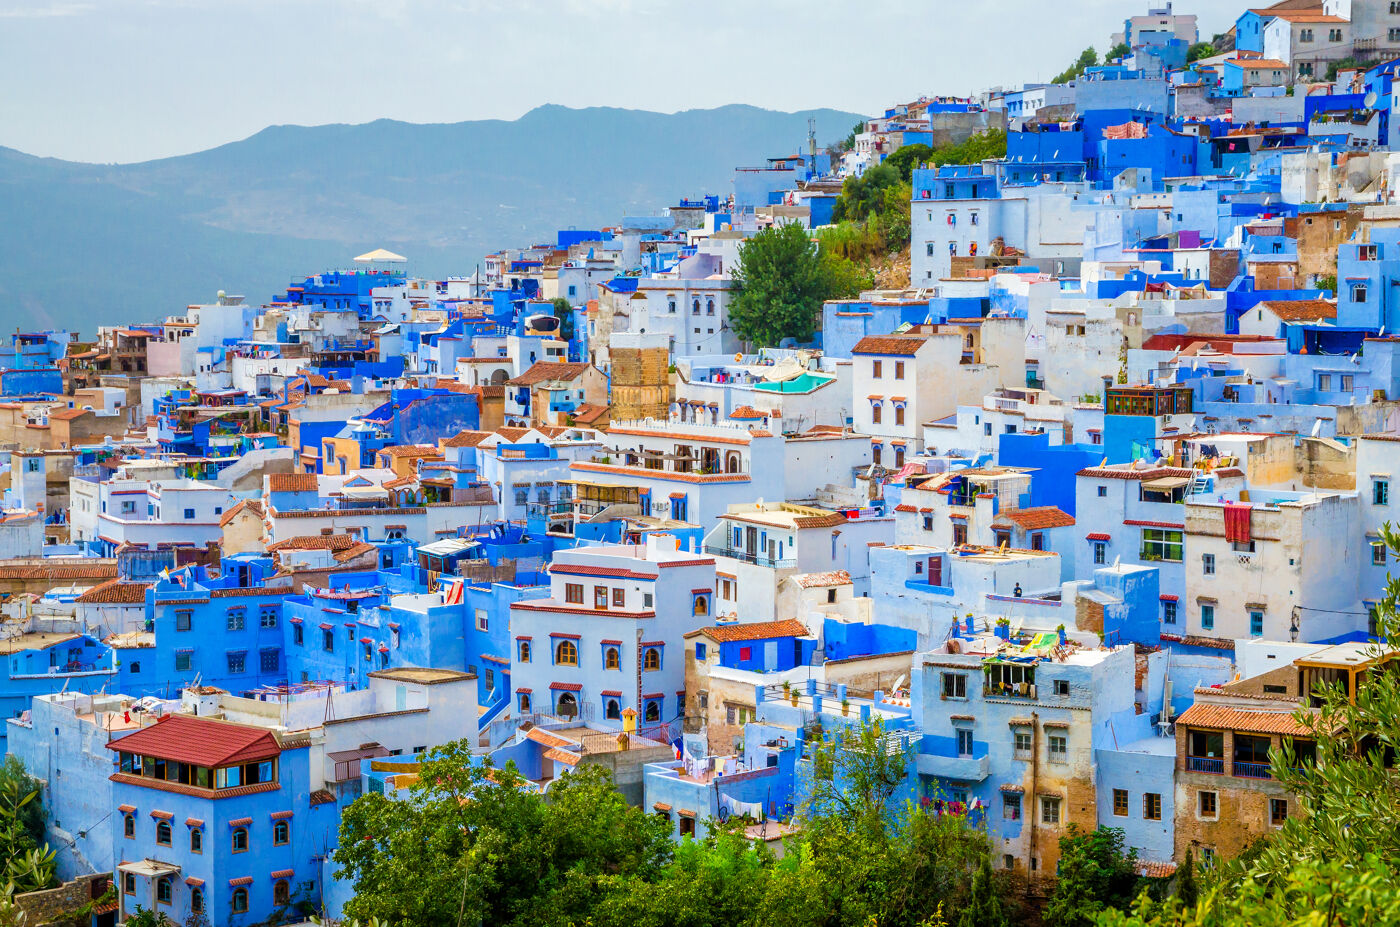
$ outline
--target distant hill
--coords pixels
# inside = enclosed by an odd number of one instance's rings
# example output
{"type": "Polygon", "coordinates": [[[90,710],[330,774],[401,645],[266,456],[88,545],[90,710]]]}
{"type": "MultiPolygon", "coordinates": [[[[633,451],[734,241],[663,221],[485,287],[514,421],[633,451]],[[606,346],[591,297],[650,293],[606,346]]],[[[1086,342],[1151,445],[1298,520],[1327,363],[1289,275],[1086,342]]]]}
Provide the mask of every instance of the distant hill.
{"type": "Polygon", "coordinates": [[[0,327],[76,327],[90,335],[98,324],[158,320],[190,303],[211,300],[219,288],[264,302],[297,275],[347,265],[352,255],[381,245],[409,256],[409,273],[433,276],[469,272],[483,254],[495,249],[551,239],[556,228],[609,225],[625,215],[654,214],[683,196],[730,192],[732,168],[805,149],[808,117],[815,118],[819,144],[843,138],[860,115],[830,110],[784,113],[737,105],[670,114],[608,108],[575,109],[543,105],[517,120],[424,125],[384,120],[362,125],[277,126],[244,140],[190,155],[128,165],[95,165],[38,158],[0,147],[0,327]]]}

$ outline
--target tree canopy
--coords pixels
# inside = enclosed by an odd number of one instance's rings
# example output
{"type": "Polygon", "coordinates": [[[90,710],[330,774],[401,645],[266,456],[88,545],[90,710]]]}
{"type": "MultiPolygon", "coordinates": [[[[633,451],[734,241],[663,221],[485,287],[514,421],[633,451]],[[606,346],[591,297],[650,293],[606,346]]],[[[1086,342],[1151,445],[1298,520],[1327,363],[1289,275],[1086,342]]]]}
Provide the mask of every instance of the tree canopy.
{"type": "Polygon", "coordinates": [[[1071,82],[1082,76],[1087,69],[1099,65],[1098,53],[1091,47],[1084,50],[1074,64],[1053,79],[1052,84],[1062,84],[1071,82]]]}
{"type": "Polygon", "coordinates": [[[801,344],[810,341],[816,329],[822,304],[829,299],[850,298],[869,285],[869,278],[820,247],[803,227],[794,223],[765,229],[747,241],[740,250],[738,265],[733,271],[734,295],[730,305],[729,318],[740,338],[758,346],[776,346],[791,337],[801,344]]]}

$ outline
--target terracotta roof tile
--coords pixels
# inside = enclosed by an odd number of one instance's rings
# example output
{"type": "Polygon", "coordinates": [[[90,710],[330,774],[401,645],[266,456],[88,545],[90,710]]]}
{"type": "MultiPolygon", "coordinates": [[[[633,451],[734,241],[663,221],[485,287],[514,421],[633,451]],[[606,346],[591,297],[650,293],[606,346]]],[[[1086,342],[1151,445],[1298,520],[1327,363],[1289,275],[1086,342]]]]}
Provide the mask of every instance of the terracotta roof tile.
{"type": "Polygon", "coordinates": [[[777,621],[720,625],[697,630],[684,636],[688,637],[702,633],[714,640],[722,643],[780,637],[810,636],[811,633],[803,623],[795,619],[783,619],[777,621]]]}
{"type": "Polygon", "coordinates": [[[79,604],[144,604],[149,583],[125,582],[119,579],[113,579],[94,587],[78,597],[75,601],[79,604]]]}
{"type": "Polygon", "coordinates": [[[1261,308],[1267,309],[1284,322],[1313,322],[1319,319],[1326,321],[1337,319],[1337,306],[1335,302],[1320,300],[1298,300],[1296,301],[1268,301],[1261,304],[1261,308]]]}
{"type": "Polygon", "coordinates": [[[1236,730],[1254,733],[1262,733],[1302,737],[1315,736],[1313,731],[1301,724],[1289,712],[1247,710],[1224,705],[1196,702],[1176,720],[1176,724],[1219,730],[1236,730]]]}
{"type": "Polygon", "coordinates": [[[448,448],[477,447],[483,440],[489,437],[492,433],[488,431],[464,430],[452,437],[443,441],[442,446],[448,448]]]}
{"type": "Polygon", "coordinates": [[[1000,513],[999,519],[1004,518],[1027,530],[1041,530],[1075,525],[1075,518],[1057,507],[1051,506],[1007,510],[1000,513]]]}
{"type": "Polygon", "coordinates": [[[840,585],[852,585],[852,580],[848,571],[844,570],[836,570],[835,571],[801,574],[793,577],[794,582],[802,588],[819,588],[840,585]]]}
{"type": "Polygon", "coordinates": [[[507,382],[509,386],[532,386],[547,382],[572,380],[584,373],[591,366],[586,362],[562,362],[538,361],[523,373],[507,382]]]}
{"type": "Polygon", "coordinates": [[[268,475],[268,492],[317,492],[319,487],[316,474],[282,473],[268,475]]]}
{"type": "Polygon", "coordinates": [[[213,767],[270,758],[281,754],[281,749],[272,733],[266,729],[180,714],[171,714],[159,718],[154,724],[126,736],[109,741],[109,749],[180,761],[196,765],[213,767]]]}
{"type": "Polygon", "coordinates": [[[852,350],[853,354],[912,356],[926,343],[927,339],[920,336],[868,336],[860,340],[852,350]]]}

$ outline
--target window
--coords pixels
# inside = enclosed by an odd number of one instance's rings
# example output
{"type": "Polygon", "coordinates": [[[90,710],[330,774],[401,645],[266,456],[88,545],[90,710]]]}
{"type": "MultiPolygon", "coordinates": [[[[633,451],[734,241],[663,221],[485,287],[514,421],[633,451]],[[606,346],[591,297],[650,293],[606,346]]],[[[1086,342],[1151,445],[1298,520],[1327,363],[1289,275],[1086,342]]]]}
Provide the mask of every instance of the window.
{"type": "Polygon", "coordinates": [[[973,756],[973,731],[969,729],[958,729],[956,733],[957,737],[957,742],[958,756],[964,758],[973,756]]]}
{"type": "Polygon", "coordinates": [[[1044,551],[1044,536],[1042,532],[1036,532],[1031,535],[1031,549],[1034,551],[1044,551]]]}
{"type": "Polygon", "coordinates": [[[1097,496],[1102,498],[1107,496],[1107,487],[1102,485],[1097,486],[1097,496]]]}
{"type": "Polygon", "coordinates": [[[1263,635],[1264,613],[1261,609],[1249,609],[1250,629],[1250,634],[1254,637],[1259,637],[1263,635]]]}
{"type": "Polygon", "coordinates": [[[190,829],[189,840],[191,853],[198,854],[202,854],[202,830],[198,827],[193,827],[190,829]]]}
{"type": "Polygon", "coordinates": [[[528,714],[531,710],[531,699],[529,693],[518,693],[518,701],[519,709],[522,714],[528,714]]]}
{"type": "Polygon", "coordinates": [[[274,882],[273,901],[275,906],[286,906],[290,904],[290,890],[288,880],[281,879],[274,882]]]}
{"type": "Polygon", "coordinates": [[[644,651],[643,664],[644,671],[659,671],[661,668],[661,653],[660,648],[648,648],[644,651]]]}
{"type": "Polygon", "coordinates": [[[1351,392],[1354,387],[1354,379],[1353,375],[1348,375],[1344,374],[1339,376],[1340,382],[1340,390],[1344,392],[1351,392]]]}
{"type": "Polygon", "coordinates": [[[696,642],[694,650],[695,661],[702,662],[706,659],[706,653],[707,651],[705,642],[696,642]]]}
{"type": "Polygon", "coordinates": [[[894,425],[901,426],[905,424],[905,407],[902,405],[896,405],[894,409],[895,417],[894,425]]]}
{"type": "Polygon", "coordinates": [[[615,670],[620,668],[620,654],[618,648],[609,646],[605,651],[604,657],[605,669],[615,670]]]}
{"type": "Polygon", "coordinates": [[[1203,575],[1215,575],[1215,554],[1202,554],[1202,569],[1203,575]]]}
{"type": "Polygon", "coordinates": [[[186,651],[177,651],[175,655],[175,668],[177,672],[187,672],[191,669],[192,661],[192,651],[184,650],[186,651]]]}
{"type": "Polygon", "coordinates": [[[126,813],[124,816],[123,828],[124,838],[135,838],[135,815],[132,813],[126,813]]]}
{"type": "Polygon", "coordinates": [[[1093,563],[1097,565],[1102,565],[1106,563],[1106,543],[1101,541],[1095,541],[1092,546],[1093,554],[1093,563]]]}
{"type": "Polygon", "coordinates": [[[236,853],[247,852],[249,845],[249,833],[247,828],[239,826],[233,829],[231,837],[231,846],[232,852],[236,853]]]}
{"type": "Polygon", "coordinates": [[[1312,29],[1301,29],[1299,35],[1299,39],[1301,43],[1311,43],[1315,37],[1312,29]]]}
{"type": "Polygon", "coordinates": [[[323,649],[327,652],[334,652],[334,632],[332,628],[325,628],[323,631],[323,649]]]}
{"type": "Polygon", "coordinates": [[[594,607],[598,610],[607,610],[608,606],[608,588],[603,586],[594,586],[594,607]]]}
{"type": "Polygon", "coordinates": [[[1162,619],[1164,623],[1173,625],[1177,623],[1177,602],[1173,601],[1162,601],[1162,619]]]}
{"type": "Polygon", "coordinates": [[[1067,762],[1067,737],[1064,735],[1050,735],[1048,738],[1048,754],[1049,762],[1054,763],[1063,763],[1067,762]]]}
{"type": "Polygon", "coordinates": [[[1288,803],[1286,799],[1270,798],[1270,821],[1273,826],[1280,827],[1285,823],[1288,817],[1288,803]]]}
{"type": "Polygon", "coordinates": [[[1387,32],[1388,41],[1393,43],[1400,42],[1400,28],[1391,27],[1387,32]]]}
{"type": "Polygon", "coordinates": [[[1040,800],[1041,806],[1041,824],[1056,825],[1060,824],[1060,814],[1061,798],[1057,796],[1042,796],[1040,800]]]}
{"type": "Polygon", "coordinates": [[[1002,797],[1003,803],[1003,818],[1010,820],[1019,820],[1021,817],[1022,805],[1022,795],[1015,793],[1003,793],[1002,797]]]}
{"type": "Polygon", "coordinates": [[[274,846],[281,846],[290,843],[290,826],[288,820],[282,819],[276,821],[273,828],[273,842],[274,846]]]}
{"type": "Polygon", "coordinates": [[[168,875],[157,879],[156,885],[156,899],[158,903],[164,904],[168,905],[172,903],[173,893],[172,879],[168,875]]]}
{"type": "Polygon", "coordinates": [[[615,608],[621,608],[625,607],[625,589],[621,588],[613,588],[612,593],[612,606],[615,608]]]}
{"type": "Polygon", "coordinates": [[[1373,479],[1372,488],[1372,500],[1374,505],[1388,505],[1388,480],[1384,479],[1373,479]]]}
{"type": "Polygon", "coordinates": [[[966,699],[966,674],[944,672],[942,676],[943,698],[966,699]]]}
{"type": "Polygon", "coordinates": [[[1371,543],[1372,564],[1378,566],[1385,566],[1387,557],[1385,544],[1381,541],[1371,543]]]}
{"type": "Polygon", "coordinates": [[[531,659],[530,645],[530,641],[518,641],[518,662],[523,663],[529,663],[531,659]]]}
{"type": "Polygon", "coordinates": [[[243,887],[239,887],[234,890],[231,897],[231,908],[234,913],[246,913],[248,909],[248,894],[247,889],[243,887]]]}
{"type": "Polygon", "coordinates": [[[1317,389],[1322,392],[1331,392],[1331,374],[1317,374],[1317,389]]]}
{"type": "Polygon", "coordinates": [[[244,673],[246,666],[246,651],[229,651],[227,654],[227,666],[229,674],[235,674],[244,673]]]}
{"type": "Polygon", "coordinates": [[[874,360],[872,363],[872,377],[877,379],[882,378],[882,361],[878,360],[874,360]]]}
{"type": "Polygon", "coordinates": [[[1144,808],[1143,815],[1146,820],[1160,820],[1162,815],[1162,805],[1160,793],[1144,793],[1144,808]]]}
{"type": "Polygon", "coordinates": [[[191,630],[192,622],[192,610],[177,610],[175,613],[175,631],[187,631],[191,630]]]}
{"type": "Polygon", "coordinates": [[[475,614],[476,628],[480,631],[489,631],[489,614],[487,610],[483,609],[476,609],[475,614]]]}
{"type": "Polygon", "coordinates": [[[1201,628],[1204,630],[1213,630],[1214,625],[1215,609],[1214,604],[1204,603],[1200,605],[1201,613],[1201,628]]]}
{"type": "Polygon", "coordinates": [[[967,523],[962,521],[953,522],[952,529],[954,546],[961,546],[967,543],[967,523]]]}
{"type": "Polygon", "coordinates": [[[579,584],[570,583],[565,585],[565,602],[571,604],[583,604],[583,586],[579,584]]]}
{"type": "Polygon", "coordinates": [[[193,520],[195,517],[195,509],[191,508],[185,508],[183,514],[184,520],[193,520]]]}
{"type": "Polygon", "coordinates": [[[1070,688],[1068,680],[1062,679],[1053,680],[1053,692],[1055,696],[1068,696],[1070,693],[1070,688]]]}
{"type": "Polygon", "coordinates": [[[280,667],[280,655],[278,649],[268,648],[260,650],[259,656],[260,660],[260,671],[263,673],[277,673],[280,667]]]}
{"type": "Polygon", "coordinates": [[[896,361],[894,366],[895,368],[895,374],[894,372],[895,379],[904,379],[905,363],[901,361],[896,361]]]}
{"type": "Polygon", "coordinates": [[[1217,817],[1218,812],[1217,793],[1214,791],[1203,791],[1198,792],[1198,817],[1210,819],[1217,817]]]}
{"type": "Polygon", "coordinates": [[[1142,532],[1142,561],[1181,562],[1183,553],[1183,530],[1144,528],[1142,532]]]}
{"type": "Polygon", "coordinates": [[[1032,734],[1028,731],[1016,731],[1013,738],[1014,744],[1014,758],[1019,759],[1029,759],[1032,752],[1032,734]]]}
{"type": "Polygon", "coordinates": [[[194,887],[190,893],[190,908],[192,913],[197,914],[202,913],[204,905],[202,888],[194,887]]]}
{"type": "Polygon", "coordinates": [[[1112,789],[1113,809],[1114,816],[1128,816],[1128,792],[1123,789],[1112,789]]]}
{"type": "Polygon", "coordinates": [[[229,610],[227,614],[227,631],[242,631],[245,627],[245,610],[241,608],[229,610]]]}
{"type": "Polygon", "coordinates": [[[739,658],[742,663],[752,659],[752,647],[739,647],[739,658]]]}
{"type": "Polygon", "coordinates": [[[1368,293],[1367,286],[1361,282],[1351,287],[1351,294],[1353,302],[1364,305],[1367,301],[1368,293]]]}
{"type": "Polygon", "coordinates": [[[555,654],[555,665],[578,666],[578,661],[577,648],[573,641],[569,640],[562,640],[556,645],[555,654]]]}
{"type": "Polygon", "coordinates": [[[877,402],[872,405],[872,422],[875,424],[880,424],[882,420],[882,408],[879,402],[877,402]]]}

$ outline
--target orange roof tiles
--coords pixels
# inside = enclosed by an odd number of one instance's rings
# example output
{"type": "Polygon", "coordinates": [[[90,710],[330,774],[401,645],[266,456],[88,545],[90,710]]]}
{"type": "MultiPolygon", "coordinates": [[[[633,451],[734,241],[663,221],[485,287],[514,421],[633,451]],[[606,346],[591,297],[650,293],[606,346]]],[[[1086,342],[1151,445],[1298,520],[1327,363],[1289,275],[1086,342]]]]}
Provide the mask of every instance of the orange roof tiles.
{"type": "Polygon", "coordinates": [[[868,336],[860,340],[852,350],[852,354],[862,354],[912,356],[926,343],[926,338],[915,336],[868,336]]]}
{"type": "Polygon", "coordinates": [[[1041,530],[1059,527],[1073,526],[1076,522],[1074,517],[1054,506],[1045,506],[1023,509],[1004,510],[999,515],[1026,530],[1041,530]]]}
{"type": "Polygon", "coordinates": [[[506,382],[512,386],[532,386],[547,382],[572,380],[584,373],[591,366],[586,362],[560,362],[538,361],[524,373],[506,382]]]}
{"type": "Polygon", "coordinates": [[[318,482],[315,474],[282,473],[268,475],[268,486],[269,492],[318,492],[318,482]]]}
{"type": "Polygon", "coordinates": [[[126,582],[119,579],[112,579],[90,589],[75,600],[79,604],[144,604],[149,583],[126,582]]]}
{"type": "Polygon", "coordinates": [[[721,643],[794,636],[810,636],[811,632],[803,623],[795,619],[785,619],[776,621],[723,625],[701,629],[686,635],[688,637],[702,633],[721,643]]]}
{"type": "Polygon", "coordinates": [[[1318,320],[1335,320],[1337,316],[1337,303],[1324,300],[1300,300],[1296,301],[1267,301],[1260,306],[1270,311],[1282,321],[1289,322],[1312,322],[1318,320]]]}
{"type": "Polygon", "coordinates": [[[1256,711],[1198,701],[1177,719],[1177,724],[1219,730],[1236,730],[1255,733],[1305,737],[1315,736],[1314,732],[1297,721],[1290,712],[1256,711]]]}
{"type": "Polygon", "coordinates": [[[108,743],[109,749],[184,762],[197,766],[214,767],[271,758],[279,755],[282,750],[270,730],[205,718],[171,713],[160,718],[152,725],[108,743]]]}

